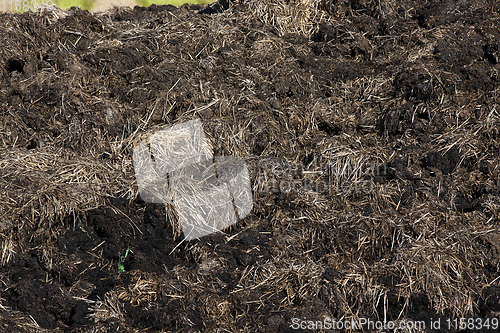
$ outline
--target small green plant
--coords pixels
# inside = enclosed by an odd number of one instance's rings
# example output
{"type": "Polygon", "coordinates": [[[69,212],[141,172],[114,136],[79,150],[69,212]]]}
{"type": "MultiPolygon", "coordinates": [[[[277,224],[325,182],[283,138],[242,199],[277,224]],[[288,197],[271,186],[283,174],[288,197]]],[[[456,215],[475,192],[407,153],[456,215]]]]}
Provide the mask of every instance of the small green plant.
{"type": "Polygon", "coordinates": [[[129,246],[126,250],[125,255],[120,257],[120,261],[118,262],[118,266],[117,270],[120,274],[121,273],[125,271],[125,264],[124,264],[130,250],[129,246]]]}
{"type": "Polygon", "coordinates": [[[81,222],[79,222],[78,225],[81,230],[91,239],[92,239],[92,238],[88,232],[83,226],[81,222]]]}

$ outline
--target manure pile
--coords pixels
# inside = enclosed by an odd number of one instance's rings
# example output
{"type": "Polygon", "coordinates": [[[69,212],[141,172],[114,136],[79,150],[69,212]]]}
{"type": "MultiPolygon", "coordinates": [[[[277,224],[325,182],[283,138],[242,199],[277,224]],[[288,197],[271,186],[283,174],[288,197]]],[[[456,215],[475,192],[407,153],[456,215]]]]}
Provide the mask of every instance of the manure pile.
{"type": "MultiPolygon", "coordinates": [[[[52,8],[22,14],[0,13],[0,331],[5,332],[296,332],[297,325],[315,331],[302,321],[389,322],[399,325],[420,321],[427,326],[404,331],[456,332],[454,319],[479,318],[490,325],[477,331],[492,332],[500,310],[500,2],[492,0],[463,1],[363,0],[245,0],[234,2],[222,13],[200,14],[201,5],[114,8],[100,13],[52,8]],[[199,119],[215,156],[233,156],[246,162],[253,195],[252,213],[225,230],[185,242],[171,205],[142,201],[134,173],[133,150],[145,136],[165,127],[199,119]],[[442,328],[431,330],[430,323],[440,318],[442,328]]],[[[365,326],[350,331],[372,330],[365,326]]]]}

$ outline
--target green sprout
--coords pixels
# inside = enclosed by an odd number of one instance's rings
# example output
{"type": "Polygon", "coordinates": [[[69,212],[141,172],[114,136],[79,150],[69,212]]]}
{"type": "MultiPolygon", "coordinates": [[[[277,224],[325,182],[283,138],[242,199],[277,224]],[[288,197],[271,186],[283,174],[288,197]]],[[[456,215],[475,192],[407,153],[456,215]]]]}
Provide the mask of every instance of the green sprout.
{"type": "Polygon", "coordinates": [[[120,261],[118,262],[118,266],[117,270],[120,274],[121,273],[125,271],[125,268],[124,263],[127,257],[130,250],[129,246],[126,250],[125,254],[124,256],[120,256],[120,261]]]}
{"type": "Polygon", "coordinates": [[[92,238],[86,229],[85,230],[81,223],[80,221],[78,225],[81,230],[91,239],[92,239],[92,238]]]}

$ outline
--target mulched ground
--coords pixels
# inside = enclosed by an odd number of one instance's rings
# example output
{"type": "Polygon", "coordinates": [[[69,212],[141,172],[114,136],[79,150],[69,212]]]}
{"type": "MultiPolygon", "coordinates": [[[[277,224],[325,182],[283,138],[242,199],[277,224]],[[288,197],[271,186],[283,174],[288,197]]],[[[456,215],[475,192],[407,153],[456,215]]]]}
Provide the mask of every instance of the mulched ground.
{"type": "MultiPolygon", "coordinates": [[[[496,318],[500,317],[500,84],[500,2],[491,0],[413,0],[251,0],[233,3],[221,13],[195,5],[116,8],[93,14],[76,8],[65,11],[55,8],[33,13],[0,13],[0,329],[5,332],[108,332],[179,331],[290,332],[293,318],[320,320],[331,318],[407,321],[469,317],[496,318]],[[144,202],[138,195],[132,160],[133,145],[164,126],[200,118],[215,154],[245,158],[253,185],[254,207],[251,214],[223,232],[185,243],[174,218],[167,218],[165,205],[144,202]]],[[[441,331],[459,331],[442,327],[441,331]]]]}

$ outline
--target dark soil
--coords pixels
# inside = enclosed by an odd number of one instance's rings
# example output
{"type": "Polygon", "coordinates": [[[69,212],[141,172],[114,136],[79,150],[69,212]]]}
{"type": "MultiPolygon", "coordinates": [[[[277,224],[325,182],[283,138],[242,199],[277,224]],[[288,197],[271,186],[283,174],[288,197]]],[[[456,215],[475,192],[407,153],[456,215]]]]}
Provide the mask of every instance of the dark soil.
{"type": "MultiPolygon", "coordinates": [[[[369,318],[373,320],[442,320],[458,318],[500,318],[500,89],[500,1],[327,0],[315,1],[249,0],[207,8],[195,5],[116,8],[97,14],[75,8],[23,14],[0,13],[0,289],[0,329],[6,332],[47,331],[60,332],[149,331],[188,332],[207,331],[290,332],[293,318],[308,320],[369,318]],[[254,199],[253,213],[225,231],[185,243],[174,219],[167,217],[165,205],[145,202],[138,196],[132,161],[133,144],[163,126],[201,117],[215,154],[244,157],[251,174],[254,199]]],[[[458,332],[442,326],[441,332],[458,332]]]]}

